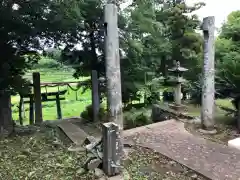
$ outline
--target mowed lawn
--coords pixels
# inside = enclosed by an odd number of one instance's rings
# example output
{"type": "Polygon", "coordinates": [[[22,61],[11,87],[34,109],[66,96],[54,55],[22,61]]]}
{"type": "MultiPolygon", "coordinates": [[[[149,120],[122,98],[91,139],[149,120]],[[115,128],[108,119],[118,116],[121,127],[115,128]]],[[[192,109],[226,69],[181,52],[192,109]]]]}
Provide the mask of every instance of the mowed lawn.
{"type": "MultiPolygon", "coordinates": [[[[65,86],[53,87],[44,87],[40,90],[43,92],[58,92],[58,90],[67,90],[67,93],[65,95],[65,100],[61,101],[62,114],[63,118],[66,118],[76,116],[80,116],[81,112],[84,111],[85,107],[91,103],[91,91],[89,90],[83,93],[83,88],[81,88],[77,91],[74,91],[66,85],[65,86]]],[[[39,67],[27,73],[25,77],[30,80],[32,80],[32,72],[40,72],[41,82],[56,82],[83,81],[90,78],[88,77],[82,77],[78,79],[73,78],[73,69],[69,68],[61,68],[59,64],[54,64],[53,60],[44,58],[40,62],[39,67]]],[[[42,102],[43,108],[43,120],[53,120],[57,119],[56,102],[52,100],[52,102],[42,102]]],[[[19,96],[12,96],[12,100],[13,108],[12,106],[13,114],[13,119],[18,121],[19,117],[18,107],[20,98],[19,96]]],[[[25,115],[24,124],[28,124],[29,120],[29,104],[25,104],[24,107],[25,111],[25,115]]],[[[70,85],[75,89],[78,88],[73,84],[70,85]]]]}

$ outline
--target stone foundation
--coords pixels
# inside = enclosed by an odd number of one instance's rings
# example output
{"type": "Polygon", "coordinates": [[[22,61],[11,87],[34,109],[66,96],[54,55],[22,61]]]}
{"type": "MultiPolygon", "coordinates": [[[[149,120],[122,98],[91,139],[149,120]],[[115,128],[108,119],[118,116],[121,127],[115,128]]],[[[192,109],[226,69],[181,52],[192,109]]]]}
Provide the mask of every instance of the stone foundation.
{"type": "Polygon", "coordinates": [[[180,112],[185,112],[186,110],[186,106],[182,105],[173,104],[169,104],[169,107],[174,110],[180,112]]]}
{"type": "Polygon", "coordinates": [[[239,138],[233,139],[228,141],[228,146],[236,149],[240,150],[240,136],[239,138]]]}

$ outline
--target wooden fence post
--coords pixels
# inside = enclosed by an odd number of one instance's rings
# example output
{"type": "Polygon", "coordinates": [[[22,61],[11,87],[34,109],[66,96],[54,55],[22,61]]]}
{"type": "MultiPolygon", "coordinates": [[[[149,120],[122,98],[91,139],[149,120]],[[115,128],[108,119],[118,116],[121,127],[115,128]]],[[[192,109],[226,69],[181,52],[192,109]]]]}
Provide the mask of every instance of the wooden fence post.
{"type": "Polygon", "coordinates": [[[40,77],[40,73],[38,72],[34,72],[33,75],[33,83],[34,93],[35,115],[35,123],[37,124],[41,124],[43,120],[42,113],[42,105],[41,94],[40,77]]]}
{"type": "Polygon", "coordinates": [[[103,138],[103,167],[104,173],[108,176],[113,176],[118,175],[121,171],[120,159],[121,157],[121,148],[119,145],[120,143],[118,137],[120,130],[119,125],[116,124],[112,122],[108,123],[103,124],[103,130],[102,128],[103,138]]]}
{"type": "Polygon", "coordinates": [[[34,95],[30,94],[29,99],[29,124],[32,125],[34,124],[34,101],[33,96],[34,95]]]}
{"type": "Polygon", "coordinates": [[[24,100],[22,96],[20,94],[19,108],[19,119],[20,125],[23,125],[24,111],[24,100]]]}
{"type": "Polygon", "coordinates": [[[99,109],[100,107],[99,92],[99,88],[98,75],[96,70],[92,70],[91,78],[92,84],[92,100],[93,116],[93,120],[96,121],[98,120],[99,109]]]}
{"type": "Polygon", "coordinates": [[[56,101],[57,111],[57,115],[58,119],[62,119],[62,113],[61,108],[60,97],[58,93],[56,96],[56,101]]]}

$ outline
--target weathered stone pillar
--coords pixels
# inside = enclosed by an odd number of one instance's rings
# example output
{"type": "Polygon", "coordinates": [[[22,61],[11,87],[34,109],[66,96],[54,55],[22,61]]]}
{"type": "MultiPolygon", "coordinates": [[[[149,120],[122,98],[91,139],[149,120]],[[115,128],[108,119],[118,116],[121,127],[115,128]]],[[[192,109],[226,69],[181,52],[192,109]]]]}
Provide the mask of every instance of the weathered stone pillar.
{"type": "Polygon", "coordinates": [[[14,128],[14,126],[12,118],[11,101],[11,94],[9,92],[1,91],[0,92],[0,137],[3,137],[8,135],[11,134],[14,128]]]}
{"type": "Polygon", "coordinates": [[[181,106],[181,83],[177,83],[175,88],[174,95],[175,104],[178,106],[181,106]]]}
{"type": "Polygon", "coordinates": [[[107,90],[108,105],[108,109],[111,121],[112,121],[121,126],[122,127],[123,126],[122,111],[122,104],[121,83],[120,63],[119,50],[119,45],[118,26],[117,13],[118,9],[116,5],[114,4],[107,4],[105,8],[105,48],[106,68],[107,90]]]}
{"type": "MultiPolygon", "coordinates": [[[[122,140],[121,136],[123,128],[122,102],[121,81],[120,62],[119,51],[119,47],[118,24],[118,8],[114,2],[108,1],[105,7],[104,13],[104,17],[105,23],[104,22],[105,30],[105,57],[106,69],[107,91],[107,100],[109,120],[117,124],[119,128],[119,132],[117,134],[116,140],[117,144],[116,151],[119,156],[116,157],[119,158],[114,161],[119,163],[117,164],[121,164],[121,157],[123,154],[123,147],[122,140]]],[[[118,173],[120,174],[122,173],[122,169],[120,167],[118,173]]]]}
{"type": "Polygon", "coordinates": [[[214,41],[215,41],[214,35],[215,29],[215,18],[214,16],[210,16],[203,19],[203,24],[202,26],[204,38],[204,56],[203,75],[202,96],[202,110],[201,114],[202,128],[208,130],[210,130],[214,128],[214,122],[215,92],[215,71],[214,67],[215,55],[214,41]]]}

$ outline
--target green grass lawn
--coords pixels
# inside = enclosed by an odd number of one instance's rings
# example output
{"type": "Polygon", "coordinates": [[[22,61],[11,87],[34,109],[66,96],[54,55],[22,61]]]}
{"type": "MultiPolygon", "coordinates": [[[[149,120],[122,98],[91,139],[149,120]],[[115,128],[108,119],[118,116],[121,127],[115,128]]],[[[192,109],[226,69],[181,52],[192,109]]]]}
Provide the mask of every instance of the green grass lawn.
{"type": "MultiPolygon", "coordinates": [[[[70,68],[62,67],[54,61],[50,59],[42,58],[38,66],[26,74],[26,79],[32,80],[32,72],[40,72],[41,82],[53,82],[82,81],[90,78],[88,77],[83,77],[76,79],[72,76],[74,71],[70,68]]],[[[92,91],[88,90],[82,94],[83,88],[81,88],[76,92],[67,87],[67,86],[59,86],[59,91],[64,90],[68,90],[65,96],[65,100],[61,100],[62,114],[63,118],[75,116],[80,116],[80,113],[84,110],[87,105],[91,104],[91,92],[92,91]]],[[[53,102],[43,102],[43,120],[53,120],[57,119],[56,102],[52,101],[53,102]]],[[[12,109],[13,111],[13,119],[18,120],[18,106],[20,98],[19,96],[12,96],[12,104],[14,105],[12,109]]],[[[25,103],[25,115],[24,124],[28,124],[29,120],[29,105],[25,103]]],[[[48,87],[46,88],[44,87],[40,90],[43,92],[58,92],[58,87],[48,87]]],[[[75,88],[76,88],[76,85],[70,85],[75,88]]]]}

